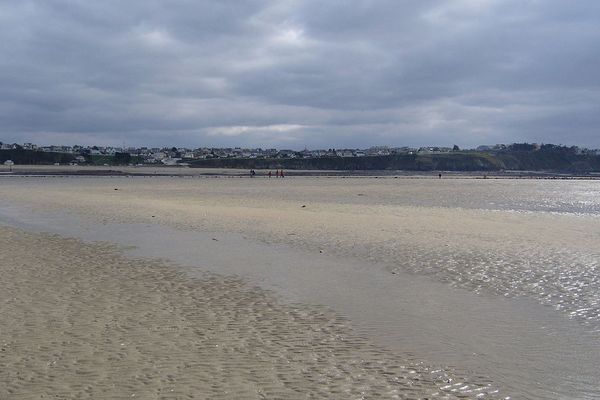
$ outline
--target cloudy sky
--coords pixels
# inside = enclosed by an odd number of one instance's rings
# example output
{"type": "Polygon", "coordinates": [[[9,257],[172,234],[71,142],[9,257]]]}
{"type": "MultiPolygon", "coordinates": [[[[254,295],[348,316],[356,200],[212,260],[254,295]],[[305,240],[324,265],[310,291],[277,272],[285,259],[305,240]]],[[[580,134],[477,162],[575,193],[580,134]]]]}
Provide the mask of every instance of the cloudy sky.
{"type": "Polygon", "coordinates": [[[600,0],[309,0],[0,0],[0,141],[46,144],[84,144],[142,146],[239,146],[292,148],[367,147],[373,145],[473,145],[525,141],[600,147],[600,0]]]}

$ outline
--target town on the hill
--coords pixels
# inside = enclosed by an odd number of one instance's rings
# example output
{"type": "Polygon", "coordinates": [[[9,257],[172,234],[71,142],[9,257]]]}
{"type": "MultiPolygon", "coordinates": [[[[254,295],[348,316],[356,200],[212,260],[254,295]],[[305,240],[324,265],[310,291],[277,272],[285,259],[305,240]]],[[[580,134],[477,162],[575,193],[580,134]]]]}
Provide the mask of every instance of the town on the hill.
{"type": "Polygon", "coordinates": [[[58,153],[70,156],[62,158],[72,164],[108,164],[121,163],[179,165],[196,160],[217,159],[221,158],[232,159],[305,159],[327,157],[360,157],[421,154],[442,154],[456,152],[488,152],[533,151],[543,149],[549,149],[567,151],[573,154],[588,155],[600,155],[600,149],[590,149],[574,146],[568,147],[549,144],[544,145],[523,143],[487,145],[483,145],[473,149],[461,149],[457,146],[449,147],[400,147],[374,146],[364,149],[337,149],[333,148],[312,150],[306,149],[302,150],[249,148],[236,147],[232,148],[201,147],[197,148],[177,147],[131,147],[60,145],[39,146],[33,143],[25,143],[21,144],[0,142],[0,150],[25,151],[29,153],[58,153]]]}
{"type": "Polygon", "coordinates": [[[558,171],[573,174],[600,174],[600,150],[550,144],[515,143],[506,145],[480,146],[474,149],[461,149],[455,145],[451,147],[397,147],[377,146],[361,149],[286,150],[253,148],[214,148],[204,147],[192,149],[183,147],[166,147],[160,148],[138,147],[72,146],[38,146],[32,143],[12,144],[0,143],[0,163],[12,169],[12,165],[71,165],[112,166],[116,165],[143,166],[185,166],[201,168],[267,169],[324,170],[360,170],[465,171],[558,171]]]}

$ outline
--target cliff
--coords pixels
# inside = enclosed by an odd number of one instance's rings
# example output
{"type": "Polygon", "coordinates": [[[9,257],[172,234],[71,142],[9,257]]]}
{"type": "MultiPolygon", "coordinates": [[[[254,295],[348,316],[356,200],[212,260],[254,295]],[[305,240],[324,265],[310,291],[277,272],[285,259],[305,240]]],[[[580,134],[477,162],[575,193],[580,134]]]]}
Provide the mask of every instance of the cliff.
{"type": "Polygon", "coordinates": [[[418,154],[403,154],[384,156],[301,158],[279,158],[275,159],[259,158],[250,159],[230,158],[222,158],[198,160],[185,160],[191,167],[214,168],[271,169],[342,170],[393,170],[426,171],[438,170],[447,171],[490,171],[513,170],[546,171],[558,171],[575,173],[600,172],[600,155],[582,155],[567,153],[559,153],[544,151],[525,151],[489,152],[466,151],[462,152],[418,154]]]}

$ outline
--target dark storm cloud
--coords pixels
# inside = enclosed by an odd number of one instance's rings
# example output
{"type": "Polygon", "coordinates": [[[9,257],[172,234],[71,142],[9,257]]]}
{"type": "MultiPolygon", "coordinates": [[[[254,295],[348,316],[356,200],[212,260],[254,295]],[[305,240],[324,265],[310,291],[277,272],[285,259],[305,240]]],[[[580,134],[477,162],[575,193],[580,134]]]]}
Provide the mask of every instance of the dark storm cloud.
{"type": "Polygon", "coordinates": [[[600,107],[600,3],[595,1],[511,0],[400,1],[396,0],[308,1],[277,0],[163,1],[0,0],[0,140],[17,142],[150,145],[244,145],[288,147],[339,147],[343,146],[453,144],[464,146],[495,142],[539,141],[600,147],[599,123],[600,107]]]}

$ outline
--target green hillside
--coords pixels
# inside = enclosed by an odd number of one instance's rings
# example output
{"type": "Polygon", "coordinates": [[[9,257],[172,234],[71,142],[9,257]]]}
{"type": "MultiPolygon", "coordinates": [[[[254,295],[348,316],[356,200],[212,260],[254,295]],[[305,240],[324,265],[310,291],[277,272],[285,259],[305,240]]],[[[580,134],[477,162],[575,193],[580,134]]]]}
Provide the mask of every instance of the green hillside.
{"type": "Polygon", "coordinates": [[[192,167],[216,168],[273,169],[281,168],[288,169],[329,170],[393,170],[426,171],[438,170],[449,171],[490,171],[513,170],[549,171],[575,172],[579,173],[592,172],[600,172],[600,155],[582,155],[541,150],[533,151],[481,152],[471,151],[444,153],[404,154],[384,156],[349,157],[294,158],[260,159],[223,158],[189,161],[192,167]]]}

